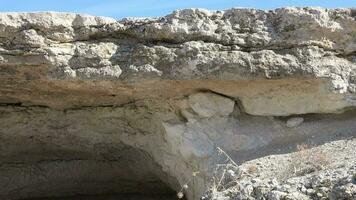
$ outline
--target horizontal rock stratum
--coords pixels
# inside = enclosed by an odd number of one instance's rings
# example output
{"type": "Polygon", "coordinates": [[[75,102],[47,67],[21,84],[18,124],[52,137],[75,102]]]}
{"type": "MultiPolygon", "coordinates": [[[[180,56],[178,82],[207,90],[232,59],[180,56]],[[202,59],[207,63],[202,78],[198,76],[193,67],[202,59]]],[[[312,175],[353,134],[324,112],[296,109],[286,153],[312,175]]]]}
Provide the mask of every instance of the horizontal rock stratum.
{"type": "Polygon", "coordinates": [[[186,184],[183,191],[188,200],[198,199],[208,187],[217,156],[221,156],[221,149],[238,163],[272,154],[294,152],[296,144],[309,143],[315,145],[356,136],[356,9],[284,8],[269,11],[237,8],[223,11],[209,11],[201,9],[188,9],[176,11],[164,17],[152,18],[129,18],[121,20],[78,14],[45,12],[35,13],[0,13],[0,199],[15,199],[47,198],[95,195],[111,195],[136,194],[165,196],[173,194],[186,184]]]}

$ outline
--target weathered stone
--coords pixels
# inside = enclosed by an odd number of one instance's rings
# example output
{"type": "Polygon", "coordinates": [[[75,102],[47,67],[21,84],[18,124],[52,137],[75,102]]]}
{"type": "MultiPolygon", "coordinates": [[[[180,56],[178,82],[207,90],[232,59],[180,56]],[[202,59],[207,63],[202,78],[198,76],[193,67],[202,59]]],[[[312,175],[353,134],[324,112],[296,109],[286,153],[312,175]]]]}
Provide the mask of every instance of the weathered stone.
{"type": "Polygon", "coordinates": [[[294,127],[299,126],[302,122],[303,124],[304,119],[301,117],[293,117],[295,118],[291,118],[287,120],[286,125],[286,126],[291,128],[294,127]]]}
{"type": "Polygon", "coordinates": [[[234,101],[230,100],[229,98],[225,98],[219,95],[217,95],[210,93],[195,93],[197,94],[190,95],[189,98],[189,103],[192,109],[201,117],[211,117],[215,115],[220,116],[227,116],[233,112],[234,106],[234,101]]]}
{"type": "Polygon", "coordinates": [[[272,200],[282,200],[287,194],[283,192],[277,191],[271,191],[268,196],[269,199],[272,200]]]}

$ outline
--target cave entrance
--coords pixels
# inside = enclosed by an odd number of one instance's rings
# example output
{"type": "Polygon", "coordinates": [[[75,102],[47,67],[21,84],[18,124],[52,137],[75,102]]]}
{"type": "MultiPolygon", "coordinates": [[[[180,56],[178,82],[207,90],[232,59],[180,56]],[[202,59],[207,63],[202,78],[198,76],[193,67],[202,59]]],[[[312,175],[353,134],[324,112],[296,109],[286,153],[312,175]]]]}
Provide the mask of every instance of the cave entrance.
{"type": "MultiPolygon", "coordinates": [[[[67,112],[39,107],[26,107],[0,106],[0,199],[22,200],[39,199],[143,199],[156,199],[172,197],[175,199],[176,192],[171,189],[179,186],[176,179],[167,175],[151,156],[145,151],[122,142],[123,138],[136,135],[135,130],[127,133],[128,127],[121,117],[123,112],[119,110],[102,110],[92,109],[76,110],[72,112],[67,112]]],[[[130,141],[134,145],[136,141],[130,141]]]]}
{"type": "MultiPolygon", "coordinates": [[[[26,155],[33,159],[18,163],[4,164],[0,169],[0,177],[10,177],[6,182],[1,182],[0,199],[24,200],[111,200],[116,199],[141,200],[161,199],[163,200],[176,199],[176,194],[167,183],[168,177],[146,152],[130,147],[117,145],[114,151],[108,146],[105,150],[95,151],[100,155],[91,155],[87,153],[73,153],[77,154],[74,160],[73,156],[63,152],[59,155],[47,155],[51,152],[42,152],[42,155],[35,155],[35,152],[27,152],[26,155]],[[38,160],[39,157],[43,157],[46,154],[47,159],[38,160]]],[[[58,153],[62,150],[58,149],[54,152],[58,153]]]]}
{"type": "Polygon", "coordinates": [[[54,197],[49,198],[45,198],[27,199],[28,200],[175,200],[177,199],[175,193],[174,194],[172,190],[172,193],[166,194],[159,194],[153,195],[155,194],[132,194],[112,195],[80,195],[68,197],[62,197],[52,198],[54,197]]]}

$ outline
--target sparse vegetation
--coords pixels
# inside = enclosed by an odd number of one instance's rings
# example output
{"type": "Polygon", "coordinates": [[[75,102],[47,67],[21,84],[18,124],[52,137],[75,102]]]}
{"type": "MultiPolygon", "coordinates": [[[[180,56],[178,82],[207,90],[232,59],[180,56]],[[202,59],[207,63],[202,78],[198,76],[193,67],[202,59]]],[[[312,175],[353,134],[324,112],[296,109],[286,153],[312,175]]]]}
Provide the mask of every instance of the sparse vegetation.
{"type": "Polygon", "coordinates": [[[279,179],[282,180],[286,179],[293,176],[300,176],[314,172],[322,169],[327,165],[329,164],[329,160],[326,153],[325,154],[322,150],[316,149],[310,149],[314,146],[304,143],[296,146],[296,152],[290,155],[290,164],[286,169],[285,173],[280,173],[279,179]]]}
{"type": "MultiPolygon", "coordinates": [[[[296,146],[294,153],[271,156],[264,157],[254,161],[249,161],[239,166],[230,158],[228,154],[218,147],[217,150],[218,154],[211,183],[202,199],[209,200],[229,200],[234,199],[238,200],[249,199],[266,199],[273,200],[288,199],[292,200],[307,199],[352,199],[356,194],[353,188],[355,181],[355,173],[356,167],[350,162],[346,165],[331,165],[331,159],[326,151],[334,151],[339,148],[335,145],[322,145],[317,147],[303,143],[296,146]],[[278,180],[280,174],[285,175],[278,180]]],[[[333,162],[343,162],[343,159],[338,159],[338,161],[333,158],[333,162]]],[[[349,155],[344,155],[345,159],[348,160],[349,155]]],[[[347,151],[352,151],[350,147],[347,151]]],[[[340,145],[342,142],[336,144],[340,145]]]]}
{"type": "Polygon", "coordinates": [[[258,172],[258,167],[256,165],[252,164],[250,165],[248,165],[247,168],[247,172],[250,174],[254,174],[258,172]]]}
{"type": "MultiPolygon", "coordinates": [[[[235,196],[241,193],[242,187],[239,182],[243,177],[249,176],[249,172],[242,170],[231,158],[225,151],[218,147],[217,148],[217,157],[215,167],[213,171],[213,175],[210,182],[210,185],[206,194],[202,199],[221,200],[226,198],[230,196],[230,197],[235,196]]],[[[256,170],[252,166],[251,171],[256,170]]]]}
{"type": "Polygon", "coordinates": [[[184,196],[184,190],[187,190],[188,189],[190,184],[192,181],[197,175],[197,174],[201,173],[198,171],[196,171],[192,173],[192,177],[184,184],[181,187],[181,188],[177,194],[178,199],[182,199],[184,196]]]}

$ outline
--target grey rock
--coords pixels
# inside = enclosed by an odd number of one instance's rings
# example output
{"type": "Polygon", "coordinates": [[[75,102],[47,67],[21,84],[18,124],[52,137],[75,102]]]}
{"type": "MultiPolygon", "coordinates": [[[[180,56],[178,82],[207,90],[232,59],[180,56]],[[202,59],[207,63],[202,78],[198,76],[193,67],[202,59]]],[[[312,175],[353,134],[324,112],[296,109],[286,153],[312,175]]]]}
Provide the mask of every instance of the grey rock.
{"type": "Polygon", "coordinates": [[[120,105],[128,101],[123,99],[142,99],[157,93],[157,90],[170,92],[160,92],[161,97],[167,98],[183,95],[177,88],[188,88],[193,90],[206,89],[234,98],[238,98],[245,112],[255,115],[276,115],[281,116],[297,114],[338,112],[356,105],[354,89],[356,65],[352,55],[356,47],[354,39],[355,30],[354,9],[294,8],[282,8],[269,11],[250,9],[231,9],[223,11],[210,11],[199,9],[188,9],[177,11],[164,17],[141,19],[130,18],[119,21],[108,18],[76,14],[47,12],[33,13],[0,13],[0,65],[6,68],[10,66],[14,74],[10,76],[4,68],[1,77],[3,87],[12,88],[11,79],[23,83],[22,88],[26,91],[32,91],[30,96],[11,88],[11,92],[0,91],[4,102],[27,102],[32,104],[60,108],[74,108],[79,100],[83,106],[108,105],[120,105]],[[81,93],[89,93],[93,90],[102,90],[102,84],[115,89],[93,98],[82,98],[81,93]],[[42,93],[51,90],[58,98],[38,100],[42,93]],[[58,92],[57,87],[71,89],[71,83],[80,83],[75,86],[77,93],[58,92]],[[130,93],[122,99],[114,98],[109,95],[121,95],[130,93]],[[34,86],[44,83],[48,88],[34,86]],[[127,85],[134,84],[137,91],[127,85]],[[24,70],[28,78],[23,80],[24,70]],[[216,80],[225,86],[217,86],[216,80]],[[39,66],[30,70],[29,66],[39,66]]]}
{"type": "Polygon", "coordinates": [[[278,191],[271,191],[268,196],[268,199],[273,200],[280,200],[284,199],[285,196],[287,196],[287,193],[282,192],[278,191]]]}
{"type": "Polygon", "coordinates": [[[286,125],[286,126],[290,128],[298,126],[303,123],[304,119],[301,117],[293,117],[295,118],[291,118],[287,120],[286,125]]]}

